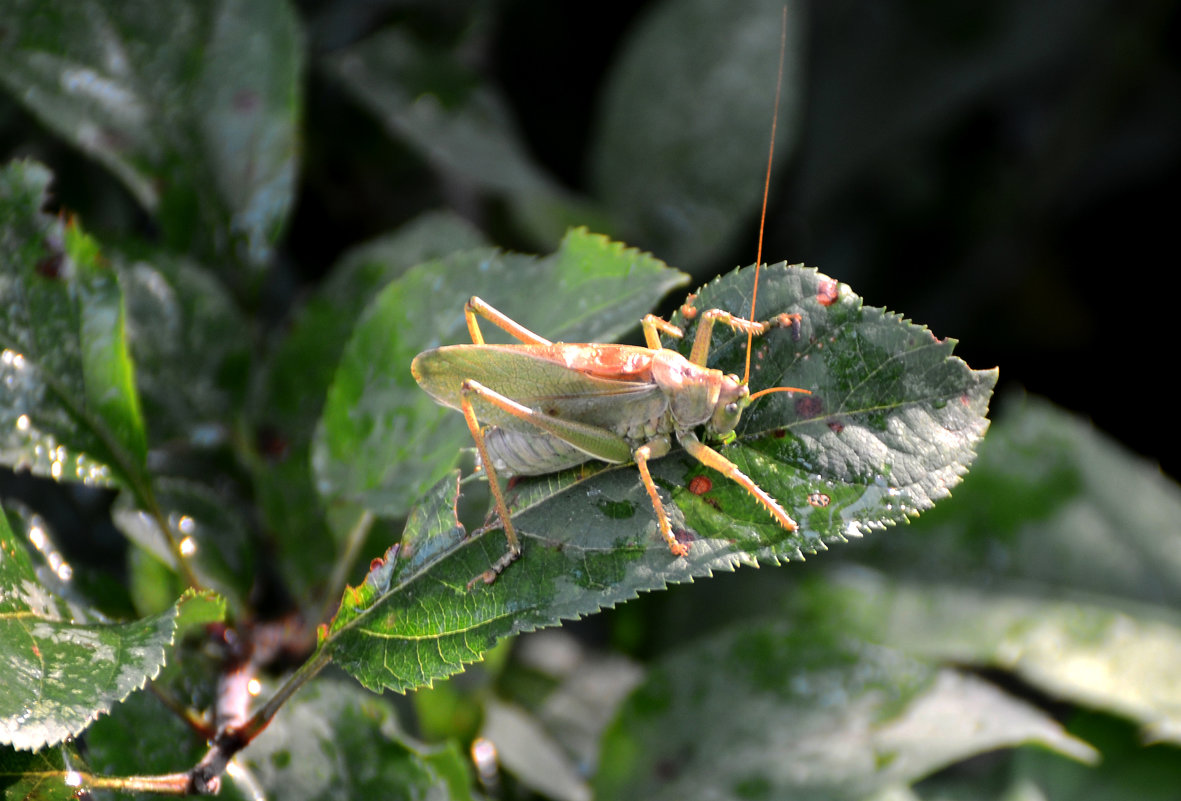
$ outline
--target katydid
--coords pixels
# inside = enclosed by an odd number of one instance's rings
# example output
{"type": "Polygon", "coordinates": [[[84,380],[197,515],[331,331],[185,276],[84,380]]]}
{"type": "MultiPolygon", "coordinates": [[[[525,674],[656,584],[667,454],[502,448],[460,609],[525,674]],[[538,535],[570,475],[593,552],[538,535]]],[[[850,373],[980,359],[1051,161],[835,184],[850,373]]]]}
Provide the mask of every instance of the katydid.
{"type": "MultiPolygon", "coordinates": [[[[646,346],[553,343],[524,327],[475,296],[464,307],[472,344],[435,348],[417,355],[410,368],[415,379],[438,403],[462,411],[473,438],[509,545],[506,553],[478,578],[490,583],[520,555],[521,547],[497,475],[541,475],[595,460],[611,463],[635,462],[656,515],[658,530],[674,556],[687,556],[689,548],[677,539],[647,463],[670,452],[674,439],[694,458],[742,486],[788,531],[798,527],[782,506],[722,454],[703,443],[694,432],[703,426],[708,438],[730,439],[745,409],[757,396],[776,391],[809,392],[794,387],[773,387],[751,395],[748,386],[752,340],[774,328],[800,324],[800,316],[784,314],[765,322],[753,321],[762,245],[762,222],[749,320],[717,308],[702,312],[689,357],[662,346],[660,334],[680,338],[683,331],[651,313],[641,321],[646,346]],[[746,375],[742,379],[707,366],[713,326],[719,322],[747,335],[746,375]],[[502,329],[522,344],[486,344],[479,326],[479,317],[502,329]]],[[[777,86],[763,202],[765,221],[780,90],[777,86]]]]}

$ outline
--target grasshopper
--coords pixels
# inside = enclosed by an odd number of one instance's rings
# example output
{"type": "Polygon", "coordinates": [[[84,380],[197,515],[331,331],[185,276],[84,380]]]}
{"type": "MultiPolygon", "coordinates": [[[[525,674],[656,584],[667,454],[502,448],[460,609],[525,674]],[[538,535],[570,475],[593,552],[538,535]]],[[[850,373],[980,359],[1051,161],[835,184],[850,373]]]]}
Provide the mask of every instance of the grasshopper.
{"type": "MultiPolygon", "coordinates": [[[[751,394],[748,387],[752,339],[776,327],[799,325],[801,316],[784,314],[765,322],[753,321],[763,243],[761,221],[755,283],[749,320],[717,308],[702,312],[689,357],[662,346],[661,335],[682,338],[682,330],[651,313],[641,321],[646,347],[591,343],[554,343],[534,333],[475,296],[466,303],[464,313],[472,344],[439,347],[419,354],[410,365],[415,380],[436,402],[462,412],[475,443],[508,544],[507,552],[473,582],[491,582],[520,555],[521,547],[497,475],[542,475],[596,460],[611,463],[634,462],[655,511],[659,532],[675,557],[687,556],[689,548],[677,539],[647,463],[670,452],[674,438],[692,457],[745,488],[785,530],[798,527],[782,506],[722,454],[702,442],[695,432],[704,426],[707,438],[729,440],[748,405],[759,396],[775,391],[809,392],[795,387],[774,387],[751,394]],[[707,366],[713,327],[719,322],[747,335],[746,370],[742,379],[707,366]],[[521,344],[486,344],[479,323],[480,317],[506,332],[521,344]]],[[[765,220],[780,94],[777,86],[762,211],[765,220]]]]}

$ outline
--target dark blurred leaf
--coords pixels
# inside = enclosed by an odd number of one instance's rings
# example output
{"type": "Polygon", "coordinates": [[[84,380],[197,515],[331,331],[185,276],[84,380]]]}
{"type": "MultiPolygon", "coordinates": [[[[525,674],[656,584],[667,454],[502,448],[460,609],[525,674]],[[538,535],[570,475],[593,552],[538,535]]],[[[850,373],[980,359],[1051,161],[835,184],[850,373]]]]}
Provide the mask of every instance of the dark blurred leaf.
{"type": "Polygon", "coordinates": [[[329,56],[328,63],[347,89],[374,113],[392,135],[408,143],[444,175],[461,187],[501,194],[518,207],[519,218],[539,242],[553,242],[570,225],[591,223],[595,212],[568,194],[532,160],[514,124],[507,103],[495,86],[464,66],[461,55],[420,42],[406,31],[389,29],[329,56]]]}
{"type": "Polygon", "coordinates": [[[626,232],[626,238],[660,254],[670,263],[690,270],[713,264],[750,220],[761,199],[774,101],[782,14],[787,14],[787,38],[775,161],[780,166],[789,163],[800,125],[803,58],[804,5],[776,0],[731,4],[693,0],[660,4],[634,32],[616,61],[607,88],[592,157],[596,192],[626,232]]]}
{"type": "Polygon", "coordinates": [[[112,256],[127,300],[127,337],[137,370],[137,382],[152,447],[206,447],[224,441],[245,394],[251,343],[249,326],[224,288],[205,269],[193,261],[159,251],[129,248],[112,256]]]}
{"type": "Polygon", "coordinates": [[[67,771],[82,771],[86,769],[73,744],[67,744],[56,747],[47,748],[35,753],[15,750],[6,746],[0,746],[0,798],[4,801],[78,801],[79,788],[75,785],[66,783],[67,771]]]}
{"type": "Polygon", "coordinates": [[[1023,749],[1014,756],[1012,770],[1014,787],[1038,787],[1037,795],[1030,794],[1031,801],[1046,799],[1077,801],[1122,801],[1129,798],[1138,801],[1173,801],[1181,784],[1181,752],[1175,747],[1160,746],[1146,747],[1134,729],[1099,715],[1083,715],[1069,724],[1072,734],[1085,738],[1101,750],[1103,762],[1098,765],[1085,766],[1037,749],[1023,749]]]}
{"type": "Polygon", "coordinates": [[[165,536],[153,515],[137,507],[133,499],[125,493],[121,494],[112,508],[112,519],[127,537],[173,571],[180,573],[174,548],[175,543],[202,585],[216,590],[228,600],[236,615],[240,616],[247,608],[247,599],[256,579],[255,546],[240,512],[225,498],[212,489],[193,482],[177,479],[157,479],[155,483],[155,500],[167,520],[171,538],[165,536]]]}
{"type": "Polygon", "coordinates": [[[793,629],[778,623],[725,633],[696,644],[661,661],[629,699],[605,737],[595,796],[605,798],[805,798],[819,801],[864,799],[889,788],[909,783],[958,760],[1001,747],[1034,742],[1081,760],[1094,760],[1094,752],[1037,709],[1006,695],[978,678],[914,661],[894,651],[835,634],[829,629],[793,629]]]}
{"type": "Polygon", "coordinates": [[[136,0],[9,0],[0,37],[0,82],[48,127],[113,170],[148,211],[158,215],[174,247],[217,257],[226,278],[236,278],[233,264],[263,265],[269,258],[270,244],[285,223],[292,202],[300,99],[297,92],[302,56],[298,23],[286,0],[187,0],[165,4],[136,0]]]}
{"type": "Polygon", "coordinates": [[[0,253],[5,280],[0,285],[0,373],[0,431],[6,431],[0,452],[3,463],[57,479],[99,483],[119,481],[142,493],[146,453],[146,438],[126,340],[124,304],[118,276],[100,255],[97,244],[75,225],[41,213],[50,179],[49,171],[34,162],[15,162],[0,170],[0,253]]]}
{"type": "Polygon", "coordinates": [[[287,799],[360,798],[404,799],[419,801],[470,801],[473,797],[463,757],[453,746],[431,748],[413,743],[399,731],[389,702],[343,682],[320,681],[293,698],[281,713],[239,758],[271,797],[287,799]]]}
{"type": "Polygon", "coordinates": [[[1038,587],[994,586],[987,589],[968,589],[958,586],[905,584],[858,573],[845,577],[812,601],[827,612],[823,617],[830,625],[929,658],[964,664],[982,664],[1006,669],[1051,696],[1123,715],[1143,726],[1147,738],[1181,744],[1181,691],[1175,680],[1175,667],[1181,660],[1181,617],[1173,611],[1132,604],[1068,602],[1036,594],[1038,587]]]}
{"type": "Polygon", "coordinates": [[[1155,603],[1172,609],[1181,605],[1181,551],[1175,522],[1181,518],[1181,489],[1161,473],[1158,466],[1134,456],[1089,424],[1036,398],[1018,398],[1003,407],[999,421],[984,442],[970,480],[957,490],[954,499],[914,525],[908,537],[866,543],[856,556],[873,565],[900,574],[983,587],[1009,582],[1045,588],[1046,593],[1085,596],[1097,593],[1155,603]]]}

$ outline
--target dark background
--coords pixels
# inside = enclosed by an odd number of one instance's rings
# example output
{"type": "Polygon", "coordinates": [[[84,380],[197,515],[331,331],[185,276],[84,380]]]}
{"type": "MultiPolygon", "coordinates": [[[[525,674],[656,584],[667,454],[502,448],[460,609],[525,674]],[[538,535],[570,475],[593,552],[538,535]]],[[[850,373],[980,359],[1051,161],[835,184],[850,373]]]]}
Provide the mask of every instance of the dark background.
{"type": "MultiPolygon", "coordinates": [[[[998,0],[990,3],[961,0],[837,0],[807,5],[803,106],[798,147],[784,155],[772,189],[764,260],[802,261],[850,284],[870,304],[888,307],[961,342],[957,352],[976,368],[1001,367],[998,397],[1023,388],[1090,417],[1104,430],[1178,477],[1181,472],[1173,426],[1175,224],[1181,161],[1181,4],[1173,0],[998,0]]],[[[268,297],[276,321],[347,247],[391,229],[425,210],[451,204],[504,246],[541,250],[498,216],[495,198],[463,205],[418,153],[395,140],[318,65],[318,59],[389,25],[404,26],[444,48],[463,37],[466,63],[503,91],[531,153],[560,182],[578,193],[588,191],[588,141],[613,61],[655,3],[569,4],[538,0],[496,2],[301,1],[309,46],[301,185],[295,215],[282,243],[268,297]]],[[[103,169],[57,141],[9,98],[0,99],[0,157],[32,153],[55,169],[60,200],[97,232],[150,226],[129,197],[103,169]]],[[[739,241],[712,272],[753,262],[758,220],[750,218],[739,241]]],[[[756,90],[773,96],[773,74],[756,90]]]]}
{"type": "MultiPolygon", "coordinates": [[[[764,259],[803,261],[852,285],[870,304],[886,306],[961,341],[957,352],[975,367],[1001,366],[998,397],[1023,388],[1082,414],[1175,477],[1181,474],[1172,424],[1174,314],[1169,311],[1178,261],[1174,244],[1181,183],[1181,5],[1170,0],[1040,2],[944,0],[837,1],[808,6],[803,139],[773,186],[764,259]]],[[[534,156],[570,188],[587,190],[587,143],[613,56],[653,3],[572,4],[517,0],[495,5],[482,65],[505,91],[534,156]]],[[[321,255],[303,270],[330,262],[333,249],[388,228],[398,212],[368,204],[325,206],[316,184],[338,179],[340,166],[312,161],[292,238],[329,223],[340,235],[292,249],[321,255]]],[[[315,45],[328,49],[407,16],[396,3],[304,3],[315,45]]],[[[751,219],[742,240],[716,271],[753,261],[758,221],[751,219]]],[[[309,120],[320,107],[345,102],[312,72],[309,120]]],[[[416,17],[416,24],[444,32],[463,16],[416,17]]],[[[313,137],[309,157],[339,159],[319,153],[313,137]]],[[[356,109],[358,126],[375,126],[356,109]]],[[[390,172],[415,169],[395,160],[390,172]]]]}

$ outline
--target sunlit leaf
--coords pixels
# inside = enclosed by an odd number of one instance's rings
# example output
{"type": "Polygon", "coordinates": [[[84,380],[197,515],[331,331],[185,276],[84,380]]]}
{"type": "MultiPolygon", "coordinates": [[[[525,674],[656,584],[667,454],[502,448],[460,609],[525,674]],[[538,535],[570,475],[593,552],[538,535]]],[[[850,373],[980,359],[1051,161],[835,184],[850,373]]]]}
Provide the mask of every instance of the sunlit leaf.
{"type": "Polygon", "coordinates": [[[0,600],[0,670],[6,678],[0,688],[0,744],[35,750],[80,733],[96,717],[156,676],[164,661],[166,647],[174,641],[184,606],[183,621],[187,626],[219,619],[225,608],[210,595],[188,594],[161,615],[125,623],[84,622],[68,615],[72,611],[36,579],[25,545],[16,536],[0,513],[0,586],[7,588],[0,600]]]}
{"type": "Polygon", "coordinates": [[[126,339],[124,303],[117,274],[100,254],[97,244],[75,224],[41,213],[51,175],[45,168],[32,162],[15,162],[0,170],[0,325],[0,456],[4,463],[56,479],[100,483],[119,481],[138,490],[146,460],[146,436],[126,339]]]}

